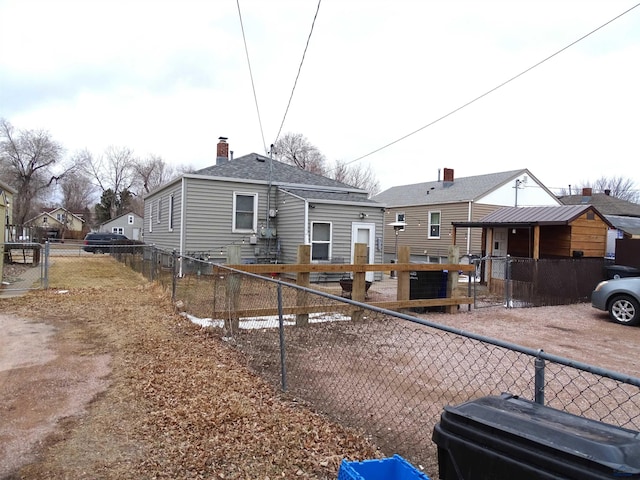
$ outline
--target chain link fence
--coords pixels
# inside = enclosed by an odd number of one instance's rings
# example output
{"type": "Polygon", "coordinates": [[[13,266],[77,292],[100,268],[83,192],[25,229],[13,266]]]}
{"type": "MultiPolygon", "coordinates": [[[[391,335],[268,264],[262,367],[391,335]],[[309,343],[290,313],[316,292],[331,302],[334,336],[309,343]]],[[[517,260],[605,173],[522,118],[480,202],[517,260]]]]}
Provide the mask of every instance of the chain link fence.
{"type": "Polygon", "coordinates": [[[636,431],[640,430],[640,379],[521,346],[448,327],[406,314],[382,309],[341,297],[337,286],[328,283],[306,288],[272,275],[249,274],[217,264],[160,250],[151,246],[119,246],[99,254],[89,254],[80,247],[52,250],[49,256],[48,281],[55,286],[56,266],[66,262],[79,262],[84,270],[105,264],[126,265],[166,287],[183,315],[211,330],[243,353],[248,366],[290,397],[324,414],[335,421],[358,430],[373,440],[386,453],[398,453],[413,463],[435,471],[437,463],[436,447],[430,438],[445,406],[506,392],[570,413],[636,431]]]}

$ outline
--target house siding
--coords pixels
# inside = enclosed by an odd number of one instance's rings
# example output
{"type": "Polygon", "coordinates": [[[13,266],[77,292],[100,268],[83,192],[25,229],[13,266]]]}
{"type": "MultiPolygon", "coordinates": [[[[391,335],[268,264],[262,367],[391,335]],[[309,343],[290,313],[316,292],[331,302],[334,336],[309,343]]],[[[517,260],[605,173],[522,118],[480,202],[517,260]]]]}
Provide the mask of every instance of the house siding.
{"type": "MultiPolygon", "coordinates": [[[[407,225],[404,230],[398,233],[398,248],[402,246],[409,246],[412,261],[427,261],[436,257],[443,259],[448,256],[449,247],[452,243],[452,222],[469,221],[469,202],[460,202],[461,203],[425,205],[388,208],[385,216],[384,237],[384,255],[388,262],[395,257],[395,230],[387,224],[395,221],[396,213],[404,213],[407,225]],[[440,212],[440,238],[429,238],[429,212],[440,212]]],[[[456,236],[456,244],[459,248],[460,255],[471,254],[482,254],[482,229],[458,229],[456,236]]],[[[471,220],[478,220],[499,207],[494,205],[485,205],[471,204],[471,220]]]]}
{"type": "Polygon", "coordinates": [[[166,188],[152,194],[145,198],[145,206],[143,226],[144,243],[159,245],[166,250],[180,250],[180,245],[181,207],[182,203],[181,192],[181,182],[177,182],[171,184],[166,188]],[[170,207],[169,198],[172,194],[174,198],[174,203],[173,226],[172,231],[169,231],[169,209],[170,207]],[[160,220],[158,223],[158,208],[160,208],[160,220]],[[150,221],[152,224],[152,229],[150,229],[150,221]]]}
{"type": "Polygon", "coordinates": [[[278,192],[278,207],[277,228],[280,245],[280,261],[283,263],[297,263],[297,254],[298,246],[305,243],[305,230],[301,227],[305,225],[305,202],[304,200],[282,192],[278,192]]]}

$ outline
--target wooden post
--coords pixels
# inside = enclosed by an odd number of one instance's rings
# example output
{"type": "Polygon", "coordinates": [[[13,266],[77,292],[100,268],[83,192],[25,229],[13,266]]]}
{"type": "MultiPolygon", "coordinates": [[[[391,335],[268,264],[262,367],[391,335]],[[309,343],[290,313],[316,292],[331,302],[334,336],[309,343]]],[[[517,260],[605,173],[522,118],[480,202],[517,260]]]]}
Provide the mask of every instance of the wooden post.
{"type": "MultiPolygon", "coordinates": [[[[366,287],[366,283],[365,272],[352,272],[353,276],[351,298],[356,301],[363,302],[365,301],[366,287]]],[[[367,252],[367,245],[363,243],[354,243],[354,264],[364,264],[368,263],[367,252]]],[[[362,319],[363,309],[355,309],[351,314],[353,322],[362,319]]]]}
{"type": "MultiPolygon", "coordinates": [[[[410,300],[410,272],[406,270],[397,270],[397,301],[410,300]]],[[[398,264],[405,264],[410,263],[410,246],[400,246],[398,253],[398,264]]]]}
{"type": "MultiPolygon", "coordinates": [[[[297,253],[297,264],[310,264],[311,260],[311,245],[299,245],[297,253]]],[[[297,285],[305,287],[310,287],[310,273],[308,272],[297,272],[297,285]]],[[[308,302],[308,295],[307,291],[297,290],[297,306],[306,306],[308,302]]],[[[303,326],[308,325],[309,319],[309,314],[307,313],[296,315],[296,326],[303,326]]]]}
{"type": "MultiPolygon", "coordinates": [[[[451,299],[455,294],[455,290],[458,284],[458,280],[459,274],[457,270],[453,271],[449,270],[447,278],[446,297],[451,299]]],[[[459,264],[459,247],[454,245],[450,245],[448,249],[448,264],[459,264]]],[[[446,313],[456,313],[458,306],[456,305],[448,305],[446,308],[446,313]]]]}
{"type": "MultiPolygon", "coordinates": [[[[230,336],[238,332],[239,326],[239,318],[236,312],[238,311],[239,307],[240,290],[241,278],[239,273],[230,273],[227,278],[226,292],[227,310],[229,313],[228,324],[225,320],[225,326],[227,329],[227,335],[230,336]]],[[[241,264],[241,245],[229,245],[227,248],[227,264],[233,265],[237,265],[241,264]]]]}

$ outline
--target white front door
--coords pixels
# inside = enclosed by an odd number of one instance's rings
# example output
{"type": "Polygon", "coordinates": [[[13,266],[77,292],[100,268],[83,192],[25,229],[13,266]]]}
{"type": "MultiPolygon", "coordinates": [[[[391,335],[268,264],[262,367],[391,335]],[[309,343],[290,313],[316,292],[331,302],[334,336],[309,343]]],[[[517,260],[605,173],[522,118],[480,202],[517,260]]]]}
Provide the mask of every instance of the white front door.
{"type": "Polygon", "coordinates": [[[495,257],[501,257],[501,259],[496,259],[492,260],[492,278],[503,279],[505,278],[505,272],[506,260],[504,259],[507,255],[508,249],[507,240],[508,236],[508,232],[506,228],[495,228],[493,236],[493,244],[492,246],[491,255],[495,257]]]}
{"type": "MultiPolygon", "coordinates": [[[[354,263],[354,243],[363,243],[367,245],[367,255],[368,263],[372,264],[375,260],[375,223],[368,223],[354,222],[352,225],[351,263],[354,263]]],[[[365,279],[368,281],[374,281],[374,272],[365,272],[365,279]]]]}
{"type": "Polygon", "coordinates": [[[132,237],[133,240],[139,240],[140,238],[140,228],[133,228],[132,237]]]}

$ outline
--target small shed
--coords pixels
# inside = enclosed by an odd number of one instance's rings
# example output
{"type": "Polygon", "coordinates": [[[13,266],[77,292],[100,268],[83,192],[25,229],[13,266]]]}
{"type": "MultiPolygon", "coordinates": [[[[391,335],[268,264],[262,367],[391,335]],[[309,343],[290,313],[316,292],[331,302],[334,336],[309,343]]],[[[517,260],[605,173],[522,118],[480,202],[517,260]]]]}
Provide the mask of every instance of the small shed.
{"type": "Polygon", "coordinates": [[[477,222],[453,222],[453,241],[455,245],[455,236],[457,228],[483,228],[484,255],[495,256],[513,256],[537,259],[542,258],[602,258],[606,256],[607,231],[614,226],[592,205],[567,205],[563,206],[527,207],[506,207],[498,209],[477,222]]]}

